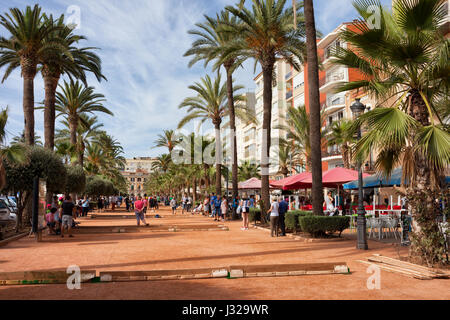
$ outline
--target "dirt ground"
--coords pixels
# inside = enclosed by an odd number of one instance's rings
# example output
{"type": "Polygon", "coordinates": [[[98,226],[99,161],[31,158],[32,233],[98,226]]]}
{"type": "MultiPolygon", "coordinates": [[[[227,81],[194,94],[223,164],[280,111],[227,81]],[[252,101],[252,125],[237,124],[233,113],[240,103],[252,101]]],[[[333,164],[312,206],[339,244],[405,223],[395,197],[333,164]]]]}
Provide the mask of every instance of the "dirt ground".
{"type": "MultiPolygon", "coordinates": [[[[26,237],[0,248],[0,272],[40,270],[64,270],[71,265],[76,265],[83,269],[94,269],[98,271],[114,270],[119,271],[219,267],[241,264],[262,264],[346,262],[352,273],[347,275],[313,275],[281,277],[226,279],[178,280],[109,283],[83,283],[80,290],[70,290],[64,285],[0,286],[0,299],[152,299],[177,300],[182,299],[217,300],[274,299],[278,300],[319,299],[450,299],[449,280],[418,280],[381,270],[381,288],[372,290],[367,289],[367,281],[371,274],[367,273],[367,266],[356,262],[376,253],[396,258],[407,256],[407,248],[369,240],[369,251],[356,250],[355,233],[344,233],[345,241],[324,241],[309,243],[286,237],[271,238],[268,232],[252,228],[247,231],[240,230],[241,221],[226,221],[229,231],[196,231],[99,234],[76,234],[74,238],[50,236],[45,236],[42,242],[38,243],[32,238],[26,237]]],[[[172,215],[168,209],[164,208],[158,212],[163,219],[148,218],[149,226],[219,224],[212,219],[197,215],[172,215]]],[[[78,218],[82,226],[135,225],[135,219],[92,219],[88,218],[78,218]]],[[[104,213],[121,215],[126,214],[122,211],[104,213]]]]}

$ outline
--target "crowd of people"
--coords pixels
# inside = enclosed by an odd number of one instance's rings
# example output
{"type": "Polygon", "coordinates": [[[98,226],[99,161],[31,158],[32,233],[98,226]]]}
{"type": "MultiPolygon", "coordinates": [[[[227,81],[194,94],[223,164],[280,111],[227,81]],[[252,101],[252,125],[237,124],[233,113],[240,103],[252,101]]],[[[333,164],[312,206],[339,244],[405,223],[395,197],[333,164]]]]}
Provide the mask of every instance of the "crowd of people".
{"type": "MultiPolygon", "coordinates": [[[[215,221],[219,221],[224,222],[231,218],[233,211],[242,222],[241,230],[249,230],[249,214],[251,209],[257,206],[255,196],[234,198],[229,201],[225,195],[223,196],[213,193],[206,196],[195,205],[191,196],[184,194],[178,202],[176,197],[170,196],[139,196],[101,196],[96,199],[96,211],[101,212],[108,210],[113,211],[124,203],[126,212],[134,212],[136,216],[137,225],[150,226],[145,218],[147,212],[153,211],[156,218],[160,217],[157,213],[160,203],[170,207],[174,216],[181,208],[181,214],[200,214],[211,218],[215,221]]],[[[78,217],[85,217],[95,208],[90,198],[86,196],[76,201],[73,200],[69,194],[64,197],[60,197],[54,196],[51,204],[47,205],[47,212],[45,218],[48,228],[49,234],[60,235],[62,238],[66,229],[69,237],[73,237],[72,228],[79,224],[74,220],[78,217]]],[[[275,233],[278,237],[278,229],[282,230],[280,236],[285,236],[285,230],[284,215],[289,209],[288,199],[285,199],[281,198],[273,198],[270,209],[267,213],[270,220],[272,237],[275,233]]]]}

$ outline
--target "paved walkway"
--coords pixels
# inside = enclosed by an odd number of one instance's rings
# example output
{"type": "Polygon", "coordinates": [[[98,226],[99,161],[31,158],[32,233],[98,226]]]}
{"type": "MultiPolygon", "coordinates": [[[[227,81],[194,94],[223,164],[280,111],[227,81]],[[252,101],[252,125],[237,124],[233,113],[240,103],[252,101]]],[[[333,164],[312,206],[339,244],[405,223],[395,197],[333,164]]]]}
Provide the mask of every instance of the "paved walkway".
{"type": "MultiPolygon", "coordinates": [[[[241,221],[225,222],[230,231],[198,231],[174,232],[164,231],[140,233],[76,234],[74,238],[50,236],[45,236],[42,242],[38,243],[32,238],[26,237],[0,248],[0,272],[40,270],[64,270],[70,265],[77,265],[84,269],[94,269],[98,271],[114,270],[121,271],[218,267],[241,264],[256,264],[346,262],[352,273],[348,275],[315,275],[266,278],[180,280],[82,284],[82,290],[68,290],[65,285],[0,286],[0,299],[233,299],[450,299],[449,280],[419,280],[381,271],[381,290],[368,290],[366,283],[370,274],[366,273],[366,266],[356,261],[377,253],[395,258],[407,255],[407,248],[369,240],[369,251],[356,251],[354,234],[344,234],[346,241],[325,241],[309,243],[286,237],[272,238],[268,232],[251,228],[247,231],[240,230],[241,221]]],[[[164,208],[157,212],[164,217],[160,219],[150,218],[150,229],[154,227],[221,224],[208,217],[177,214],[173,217],[168,209],[164,208]]],[[[82,226],[115,226],[136,225],[135,219],[78,218],[82,226]]],[[[121,215],[126,214],[122,211],[104,213],[121,215]]]]}

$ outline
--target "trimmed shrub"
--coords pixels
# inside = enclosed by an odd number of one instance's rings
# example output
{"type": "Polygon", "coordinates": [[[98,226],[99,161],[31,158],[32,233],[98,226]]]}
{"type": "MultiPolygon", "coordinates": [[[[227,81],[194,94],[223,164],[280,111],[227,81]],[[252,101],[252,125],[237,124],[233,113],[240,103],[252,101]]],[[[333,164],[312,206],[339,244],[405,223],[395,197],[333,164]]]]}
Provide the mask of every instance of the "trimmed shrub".
{"type": "Polygon", "coordinates": [[[300,231],[299,218],[301,216],[305,216],[312,215],[312,211],[293,210],[292,211],[288,211],[285,215],[285,222],[286,228],[291,230],[295,232],[300,231]]]}
{"type": "Polygon", "coordinates": [[[330,235],[338,231],[340,237],[343,230],[349,228],[350,220],[350,216],[318,216],[311,215],[307,216],[299,216],[298,220],[301,230],[310,234],[314,237],[319,237],[323,236],[330,235]]]}
{"type": "Polygon", "coordinates": [[[261,221],[261,209],[257,208],[250,208],[249,215],[249,222],[252,221],[261,221]]]}
{"type": "Polygon", "coordinates": [[[67,170],[67,177],[66,192],[67,194],[72,193],[82,194],[85,190],[86,186],[86,176],[83,168],[82,167],[77,165],[78,166],[66,166],[67,170]]]}

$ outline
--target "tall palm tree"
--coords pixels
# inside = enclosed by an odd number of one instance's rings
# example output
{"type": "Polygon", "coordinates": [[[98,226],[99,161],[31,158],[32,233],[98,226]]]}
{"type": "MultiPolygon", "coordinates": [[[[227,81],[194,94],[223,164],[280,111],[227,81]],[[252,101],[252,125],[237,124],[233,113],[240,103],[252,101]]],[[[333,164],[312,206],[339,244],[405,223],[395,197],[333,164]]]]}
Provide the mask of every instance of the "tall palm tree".
{"type": "MultiPolygon", "coordinates": [[[[113,116],[113,113],[103,105],[104,100],[104,95],[95,93],[93,87],[86,87],[77,80],[76,83],[71,79],[69,83],[64,80],[64,86],[59,86],[61,91],[56,92],[56,103],[55,107],[58,114],[57,116],[64,116],[69,125],[70,135],[70,141],[73,145],[77,145],[77,129],[81,120],[80,116],[83,114],[98,112],[102,112],[113,116]]],[[[78,159],[79,163],[83,159],[78,159]]]]}
{"type": "Polygon", "coordinates": [[[248,58],[253,58],[261,65],[264,83],[263,90],[263,146],[261,150],[262,183],[261,194],[265,211],[268,207],[269,199],[269,160],[271,141],[271,127],[272,93],[274,64],[277,58],[283,58],[298,70],[300,70],[299,62],[304,61],[304,43],[302,39],[304,33],[303,14],[299,12],[300,6],[296,7],[297,26],[293,22],[294,13],[292,8],[285,9],[286,0],[269,0],[263,1],[253,0],[252,11],[244,7],[240,8],[229,6],[225,9],[240,19],[241,23],[237,26],[225,26],[223,31],[233,33],[237,38],[227,49],[227,54],[224,58],[238,55],[248,58]]]}
{"type": "Polygon", "coordinates": [[[306,40],[308,68],[309,101],[310,125],[310,133],[311,157],[312,179],[312,200],[313,210],[315,215],[323,215],[323,195],[321,151],[321,128],[322,124],[320,114],[320,104],[319,81],[318,71],[319,67],[317,51],[317,34],[315,24],[313,0],[304,0],[304,9],[306,36],[306,40]]]}
{"type": "Polygon", "coordinates": [[[63,50],[46,51],[39,60],[42,65],[41,72],[44,82],[45,89],[44,110],[44,125],[45,147],[49,149],[53,150],[54,146],[55,122],[55,103],[57,86],[61,75],[66,74],[81,80],[86,86],[86,71],[92,72],[96,76],[97,80],[106,79],[101,72],[101,60],[92,50],[97,48],[86,47],[88,48],[78,48],[74,46],[78,41],[87,39],[85,37],[73,34],[73,29],[64,24],[64,14],[58,19],[54,20],[52,16],[48,17],[44,16],[43,23],[56,27],[55,31],[49,34],[44,43],[53,43],[55,40],[64,42],[63,50]]]}
{"type": "Polygon", "coordinates": [[[158,138],[155,142],[155,146],[158,147],[166,147],[168,150],[169,154],[170,154],[179,141],[176,138],[175,131],[173,130],[164,130],[164,134],[158,134],[158,138]]]}
{"type": "MultiPolygon", "coordinates": [[[[210,119],[215,127],[215,137],[216,149],[215,153],[216,161],[216,194],[221,194],[221,178],[222,148],[220,130],[223,117],[228,116],[230,113],[227,103],[227,85],[221,83],[221,77],[219,73],[217,77],[213,82],[209,75],[189,87],[189,88],[197,93],[197,96],[185,98],[178,108],[188,107],[188,114],[180,121],[178,128],[182,127],[187,123],[194,119],[200,119],[202,123],[210,119]]],[[[233,100],[237,102],[241,102],[245,101],[245,97],[236,93],[244,87],[236,84],[233,89],[233,100]]],[[[246,118],[246,106],[240,104],[235,111],[236,115],[241,118],[246,118]]]]}
{"type": "Polygon", "coordinates": [[[341,33],[341,38],[354,48],[355,54],[347,49],[336,53],[336,63],[357,69],[364,75],[364,79],[342,85],[339,90],[359,89],[378,99],[378,104],[374,109],[363,115],[356,121],[356,125],[366,124],[369,130],[357,144],[355,156],[359,159],[364,159],[371,148],[378,150],[378,156],[375,162],[376,169],[389,176],[393,169],[400,164],[403,168],[403,177],[410,183],[408,193],[411,197],[411,210],[416,225],[412,250],[433,265],[441,256],[437,250],[442,250],[442,241],[433,235],[439,234],[437,222],[434,217],[434,197],[428,191],[439,188],[443,169],[450,165],[450,136],[437,107],[446,100],[448,109],[450,62],[449,64],[450,41],[440,29],[447,15],[446,2],[439,0],[398,0],[394,2],[391,13],[377,1],[355,1],[354,5],[361,16],[360,20],[354,23],[355,31],[348,30],[341,33]],[[371,17],[367,14],[369,5],[377,6],[381,13],[378,28],[371,28],[368,22],[371,17]]]}
{"type": "Polygon", "coordinates": [[[344,120],[344,119],[338,122],[334,122],[327,133],[326,138],[329,146],[339,146],[342,156],[345,168],[350,169],[352,160],[352,147],[356,141],[355,138],[355,129],[351,120],[344,120]]]}
{"type": "Polygon", "coordinates": [[[10,34],[10,38],[0,37],[0,67],[7,66],[2,82],[9,77],[13,70],[20,66],[23,80],[23,107],[25,127],[25,140],[27,145],[34,145],[34,81],[37,71],[37,67],[42,56],[65,48],[64,43],[58,39],[49,40],[48,36],[57,29],[54,25],[43,23],[43,17],[40,6],[36,4],[33,8],[28,5],[24,12],[17,8],[11,8],[9,13],[0,16],[0,23],[10,34]]]}
{"type": "Polygon", "coordinates": [[[200,60],[204,60],[205,68],[211,60],[217,60],[213,69],[220,69],[221,64],[225,68],[227,79],[227,98],[229,111],[230,127],[230,136],[232,155],[232,190],[233,198],[236,198],[238,194],[238,167],[237,158],[236,119],[233,95],[233,71],[242,63],[242,59],[238,56],[233,56],[229,55],[225,58],[228,45],[236,39],[231,33],[223,32],[220,29],[222,24],[226,24],[229,27],[237,26],[238,20],[235,16],[231,16],[228,11],[223,11],[214,18],[205,15],[206,23],[197,23],[198,30],[190,30],[189,33],[199,37],[192,45],[192,48],[187,51],[184,56],[194,55],[188,66],[191,66],[200,60]]]}

